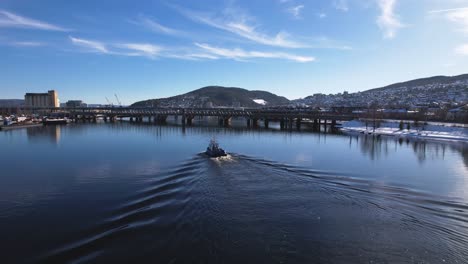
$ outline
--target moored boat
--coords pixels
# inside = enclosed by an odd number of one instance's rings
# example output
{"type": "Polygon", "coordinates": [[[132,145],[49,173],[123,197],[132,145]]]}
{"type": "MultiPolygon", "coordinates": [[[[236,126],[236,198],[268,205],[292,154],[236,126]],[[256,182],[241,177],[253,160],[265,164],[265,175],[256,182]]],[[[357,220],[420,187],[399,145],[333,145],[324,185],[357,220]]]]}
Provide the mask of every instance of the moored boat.
{"type": "Polygon", "coordinates": [[[69,120],[64,118],[56,118],[52,119],[50,118],[47,118],[43,119],[43,124],[48,125],[53,125],[68,124],[69,122],[69,120]]]}

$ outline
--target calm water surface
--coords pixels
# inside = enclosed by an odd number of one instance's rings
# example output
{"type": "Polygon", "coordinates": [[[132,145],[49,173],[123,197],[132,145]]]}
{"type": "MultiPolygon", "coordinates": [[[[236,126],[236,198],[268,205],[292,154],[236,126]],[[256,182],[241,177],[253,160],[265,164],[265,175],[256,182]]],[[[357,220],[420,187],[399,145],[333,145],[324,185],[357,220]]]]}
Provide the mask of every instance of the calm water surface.
{"type": "Polygon", "coordinates": [[[248,130],[237,128],[158,126],[125,123],[105,124],[97,123],[0,132],[0,263],[58,262],[165,263],[468,263],[468,145],[463,143],[409,142],[394,139],[271,130],[248,130]],[[213,134],[232,156],[220,159],[208,159],[201,154],[213,134]]]}

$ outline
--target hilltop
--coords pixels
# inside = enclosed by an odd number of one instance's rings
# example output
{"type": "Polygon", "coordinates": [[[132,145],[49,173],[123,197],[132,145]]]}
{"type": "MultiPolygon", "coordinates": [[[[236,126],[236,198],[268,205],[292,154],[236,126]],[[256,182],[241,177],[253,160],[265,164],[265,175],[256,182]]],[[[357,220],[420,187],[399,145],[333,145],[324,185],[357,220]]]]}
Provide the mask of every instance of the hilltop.
{"type": "Polygon", "coordinates": [[[250,107],[273,106],[285,105],[289,104],[289,100],[284,97],[278,96],[272,93],[264,91],[252,91],[241,88],[233,87],[212,86],[208,86],[184,94],[166,98],[145,100],[134,103],[132,106],[143,107],[147,106],[160,107],[230,107],[234,107],[238,106],[243,107],[250,107]]]}
{"type": "Polygon", "coordinates": [[[461,74],[463,75],[451,76],[436,76],[416,79],[404,82],[397,83],[386,86],[380,88],[376,88],[365,91],[366,92],[371,92],[382,91],[387,89],[391,89],[404,87],[415,88],[420,87],[437,84],[452,84],[458,82],[466,82],[468,79],[468,74],[461,74]]]}

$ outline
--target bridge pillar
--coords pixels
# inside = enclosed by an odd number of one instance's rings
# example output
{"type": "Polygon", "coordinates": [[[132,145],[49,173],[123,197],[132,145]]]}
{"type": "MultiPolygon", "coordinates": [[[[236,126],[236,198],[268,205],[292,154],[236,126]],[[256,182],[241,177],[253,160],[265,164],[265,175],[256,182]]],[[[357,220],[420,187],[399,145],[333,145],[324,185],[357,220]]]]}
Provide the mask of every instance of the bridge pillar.
{"type": "Polygon", "coordinates": [[[258,127],[258,119],[257,118],[253,118],[252,121],[253,127],[256,128],[258,127]]]}
{"type": "Polygon", "coordinates": [[[133,117],[130,117],[130,122],[133,122],[134,121],[133,117]]]}
{"type": "Polygon", "coordinates": [[[224,118],[223,119],[223,125],[225,126],[229,126],[231,118],[230,117],[226,117],[224,118]]]}
{"type": "Polygon", "coordinates": [[[280,129],[283,130],[285,129],[285,122],[284,118],[281,118],[280,123],[280,129]]]}
{"type": "Polygon", "coordinates": [[[187,125],[192,125],[193,121],[194,116],[193,118],[193,116],[188,116],[187,115],[186,120],[187,125]]]}
{"type": "Polygon", "coordinates": [[[264,126],[267,130],[269,127],[269,122],[268,118],[265,118],[264,121],[264,126]]]}
{"type": "Polygon", "coordinates": [[[301,126],[301,120],[302,122],[301,118],[297,118],[296,121],[296,126],[297,130],[300,130],[301,126]]]}
{"type": "Polygon", "coordinates": [[[246,119],[247,123],[247,127],[250,127],[251,125],[251,119],[249,118],[246,119]]]}
{"type": "Polygon", "coordinates": [[[293,118],[289,118],[288,121],[288,126],[289,130],[292,130],[293,126],[293,118]]]}
{"type": "Polygon", "coordinates": [[[107,122],[108,121],[108,117],[106,116],[104,116],[104,122],[107,122]]]}
{"type": "Polygon", "coordinates": [[[156,116],[155,117],[155,123],[161,124],[165,124],[167,119],[167,115],[158,115],[156,116]]]}

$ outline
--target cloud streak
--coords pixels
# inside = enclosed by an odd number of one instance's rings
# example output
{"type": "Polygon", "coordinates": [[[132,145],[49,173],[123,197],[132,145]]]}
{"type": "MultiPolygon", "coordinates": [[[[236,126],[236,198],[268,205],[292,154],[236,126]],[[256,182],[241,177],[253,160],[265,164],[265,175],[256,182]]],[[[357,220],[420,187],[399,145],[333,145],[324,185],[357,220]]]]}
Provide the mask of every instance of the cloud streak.
{"type": "Polygon", "coordinates": [[[137,20],[132,22],[138,25],[140,25],[154,32],[169,35],[176,36],[180,36],[185,35],[185,32],[165,26],[147,17],[143,16],[139,16],[137,20]]]}
{"type": "Polygon", "coordinates": [[[446,18],[447,19],[452,22],[455,23],[460,24],[458,25],[462,28],[459,29],[465,33],[468,33],[468,7],[463,7],[465,8],[458,8],[439,10],[435,10],[428,12],[431,14],[435,14],[439,13],[440,14],[444,14],[446,18]]]}
{"type": "Polygon", "coordinates": [[[15,42],[11,42],[10,45],[20,47],[36,47],[45,46],[46,44],[42,42],[28,41],[17,41],[15,42]]]}
{"type": "Polygon", "coordinates": [[[69,38],[74,45],[84,48],[88,52],[104,54],[110,55],[131,56],[139,56],[154,59],[158,57],[163,49],[161,46],[145,43],[106,43],[99,41],[91,40],[69,36],[69,38]]]}
{"type": "Polygon", "coordinates": [[[204,43],[196,43],[191,47],[180,48],[174,47],[167,47],[146,43],[108,43],[69,36],[69,38],[73,44],[82,48],[89,52],[109,55],[126,56],[139,56],[151,59],[162,58],[168,58],[190,60],[206,60],[231,59],[239,61],[243,61],[251,59],[281,59],[298,62],[310,62],[315,61],[315,57],[301,56],[284,52],[245,51],[239,48],[232,49],[217,47],[204,43]]]}
{"type": "Polygon", "coordinates": [[[205,25],[232,33],[256,43],[271,46],[286,48],[305,48],[307,46],[297,41],[289,39],[292,37],[286,32],[282,31],[272,36],[259,31],[259,26],[251,23],[254,19],[238,9],[232,8],[226,8],[221,16],[220,15],[216,15],[204,13],[198,13],[178,7],[176,9],[182,14],[194,21],[205,25]]]}
{"type": "Polygon", "coordinates": [[[33,29],[52,31],[70,31],[62,27],[41,21],[21,16],[4,10],[0,10],[0,27],[26,28],[33,29]]]}
{"type": "Polygon", "coordinates": [[[133,56],[144,56],[150,58],[155,58],[160,54],[163,49],[162,47],[156,45],[145,43],[123,43],[121,44],[116,44],[115,46],[122,49],[130,50],[130,52],[122,53],[118,53],[122,55],[133,56]]]}
{"type": "Polygon", "coordinates": [[[395,13],[395,8],[397,0],[377,0],[378,5],[381,11],[381,13],[377,20],[377,24],[382,31],[384,38],[391,39],[395,37],[398,30],[406,26],[400,21],[395,13]]]}
{"type": "Polygon", "coordinates": [[[200,48],[209,53],[221,58],[227,58],[236,60],[241,61],[256,58],[280,59],[284,59],[302,63],[315,61],[315,57],[300,56],[292,54],[280,52],[271,52],[251,51],[247,51],[238,48],[232,49],[217,47],[202,43],[195,43],[196,46],[200,48]]]}
{"type": "Polygon", "coordinates": [[[106,46],[106,45],[100,42],[96,41],[83,39],[79,38],[74,38],[76,37],[69,36],[69,38],[73,44],[84,48],[91,52],[93,52],[107,54],[109,53],[109,51],[106,46]]]}

